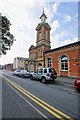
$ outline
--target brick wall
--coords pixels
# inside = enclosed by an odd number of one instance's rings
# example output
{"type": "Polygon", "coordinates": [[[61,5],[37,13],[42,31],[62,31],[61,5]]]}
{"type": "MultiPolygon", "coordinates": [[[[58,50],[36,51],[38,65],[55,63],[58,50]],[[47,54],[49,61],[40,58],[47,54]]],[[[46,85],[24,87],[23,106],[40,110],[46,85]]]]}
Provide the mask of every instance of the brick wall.
{"type": "Polygon", "coordinates": [[[75,77],[80,76],[79,66],[80,68],[79,63],[80,65],[80,58],[79,54],[80,56],[80,51],[79,46],[72,46],[68,47],[69,48],[65,47],[60,49],[57,49],[53,51],[48,52],[44,54],[45,60],[45,66],[46,68],[48,64],[48,60],[46,59],[51,58],[52,62],[52,67],[54,67],[56,71],[59,76],[68,76],[75,77]],[[63,56],[64,55],[68,56],[68,70],[66,71],[62,71],[61,68],[60,62],[61,64],[60,60],[61,56],[63,56]]]}

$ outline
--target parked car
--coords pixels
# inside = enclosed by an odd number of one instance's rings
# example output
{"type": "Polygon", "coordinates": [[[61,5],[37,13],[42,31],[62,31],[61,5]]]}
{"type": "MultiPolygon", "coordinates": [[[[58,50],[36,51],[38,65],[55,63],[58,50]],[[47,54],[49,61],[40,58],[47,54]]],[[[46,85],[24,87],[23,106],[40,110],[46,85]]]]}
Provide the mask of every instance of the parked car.
{"type": "Polygon", "coordinates": [[[78,90],[80,90],[80,78],[77,78],[74,83],[74,88],[78,90]]]}
{"type": "Polygon", "coordinates": [[[43,69],[39,69],[35,72],[31,73],[30,78],[31,80],[36,79],[38,79],[42,81],[42,83],[46,83],[48,81],[53,81],[57,78],[57,74],[54,68],[41,68],[43,69]]]}
{"type": "Polygon", "coordinates": [[[30,72],[29,72],[26,70],[21,70],[19,74],[17,75],[20,77],[30,77],[30,72]]]}
{"type": "Polygon", "coordinates": [[[12,72],[12,74],[17,76],[18,74],[19,76],[20,70],[16,70],[12,72]]]}

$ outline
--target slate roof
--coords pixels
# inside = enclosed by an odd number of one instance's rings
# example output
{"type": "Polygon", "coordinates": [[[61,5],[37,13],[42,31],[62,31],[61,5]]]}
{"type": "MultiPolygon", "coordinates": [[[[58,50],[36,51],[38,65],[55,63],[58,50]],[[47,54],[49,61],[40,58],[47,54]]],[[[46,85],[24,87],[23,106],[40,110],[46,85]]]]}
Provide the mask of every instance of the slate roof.
{"type": "Polygon", "coordinates": [[[76,46],[80,45],[80,41],[76,41],[78,42],[73,43],[63,46],[53,49],[45,51],[44,54],[49,53],[47,52],[51,52],[65,48],[68,48],[72,46],[76,46]]]}
{"type": "Polygon", "coordinates": [[[33,46],[32,44],[29,49],[29,51],[35,48],[34,44],[33,46]]]}
{"type": "Polygon", "coordinates": [[[21,57],[17,57],[17,59],[23,61],[28,60],[28,58],[21,57]]]}

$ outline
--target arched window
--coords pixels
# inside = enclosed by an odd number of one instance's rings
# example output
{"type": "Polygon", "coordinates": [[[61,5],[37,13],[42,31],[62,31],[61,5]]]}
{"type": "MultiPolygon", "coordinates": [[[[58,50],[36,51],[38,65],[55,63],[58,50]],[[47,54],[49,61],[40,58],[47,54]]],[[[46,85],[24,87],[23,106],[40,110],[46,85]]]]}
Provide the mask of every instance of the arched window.
{"type": "Polygon", "coordinates": [[[61,70],[68,70],[68,57],[64,55],[64,56],[61,57],[61,70]]]}
{"type": "Polygon", "coordinates": [[[41,69],[42,68],[42,64],[40,63],[38,63],[38,69],[41,69]]]}
{"type": "Polygon", "coordinates": [[[51,67],[51,58],[48,58],[48,67],[51,67]]]}
{"type": "Polygon", "coordinates": [[[41,39],[41,30],[39,33],[39,39],[41,39]]]}
{"type": "Polygon", "coordinates": [[[42,66],[42,64],[40,63],[38,63],[38,66],[42,66]]]}

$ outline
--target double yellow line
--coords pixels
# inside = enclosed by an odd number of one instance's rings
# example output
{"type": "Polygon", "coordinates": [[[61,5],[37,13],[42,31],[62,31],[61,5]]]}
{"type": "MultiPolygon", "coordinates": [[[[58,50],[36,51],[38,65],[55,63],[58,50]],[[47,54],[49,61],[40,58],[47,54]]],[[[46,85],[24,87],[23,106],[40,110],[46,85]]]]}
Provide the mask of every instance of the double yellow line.
{"type": "Polygon", "coordinates": [[[63,113],[63,112],[60,111],[60,110],[58,110],[52,106],[42,100],[41,99],[33,95],[33,94],[32,94],[26,90],[21,87],[10,80],[7,78],[6,77],[2,76],[6,82],[7,82],[26,96],[35,102],[34,102],[37,103],[38,105],[45,109],[44,109],[57,118],[61,120],[65,120],[61,116],[64,116],[66,118],[70,120],[74,120],[71,117],[63,113]],[[62,115],[60,116],[60,115],[62,115]]]}

